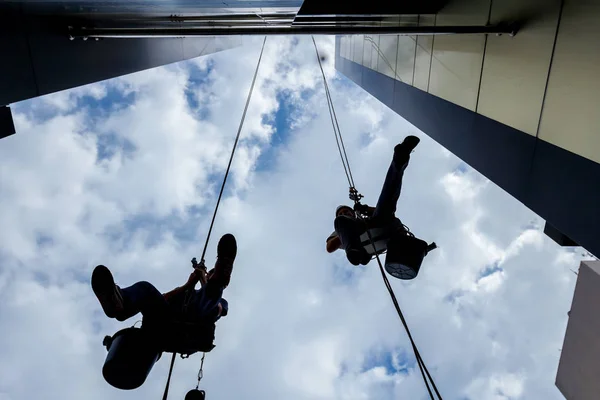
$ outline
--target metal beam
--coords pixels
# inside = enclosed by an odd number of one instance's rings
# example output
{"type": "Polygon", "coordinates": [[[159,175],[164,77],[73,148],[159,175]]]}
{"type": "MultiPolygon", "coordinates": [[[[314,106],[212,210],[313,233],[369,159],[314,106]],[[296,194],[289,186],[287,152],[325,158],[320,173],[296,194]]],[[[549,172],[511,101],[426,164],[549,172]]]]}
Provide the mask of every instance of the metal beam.
{"type": "Polygon", "coordinates": [[[364,34],[415,35],[476,34],[502,34],[515,35],[518,29],[515,25],[500,24],[484,26],[389,26],[345,26],[341,25],[323,26],[304,25],[278,26],[271,26],[259,25],[242,27],[238,25],[233,26],[211,27],[109,27],[70,27],[69,33],[72,39],[79,38],[136,38],[169,37],[219,36],[240,35],[341,35],[364,34]]]}

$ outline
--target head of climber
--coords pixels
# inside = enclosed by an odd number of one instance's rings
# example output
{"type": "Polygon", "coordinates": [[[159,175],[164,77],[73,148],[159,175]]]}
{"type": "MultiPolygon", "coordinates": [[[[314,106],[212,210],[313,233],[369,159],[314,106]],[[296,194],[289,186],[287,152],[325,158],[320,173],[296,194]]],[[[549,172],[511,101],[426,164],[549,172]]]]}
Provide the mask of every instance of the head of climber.
{"type": "Polygon", "coordinates": [[[222,298],[219,301],[218,305],[219,311],[219,315],[222,317],[227,316],[228,312],[228,303],[226,299],[222,298]]]}
{"type": "Polygon", "coordinates": [[[356,216],[354,210],[350,207],[346,205],[341,205],[336,208],[336,214],[335,212],[336,217],[343,215],[351,217],[355,217],[356,216]]]}

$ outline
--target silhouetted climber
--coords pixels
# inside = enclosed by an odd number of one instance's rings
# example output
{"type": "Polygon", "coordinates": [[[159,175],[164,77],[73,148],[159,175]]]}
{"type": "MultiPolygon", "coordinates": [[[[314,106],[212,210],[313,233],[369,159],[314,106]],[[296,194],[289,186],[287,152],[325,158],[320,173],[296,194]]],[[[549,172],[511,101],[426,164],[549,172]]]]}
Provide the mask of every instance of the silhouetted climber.
{"type": "MultiPolygon", "coordinates": [[[[410,154],[421,140],[415,136],[407,136],[402,143],[395,146],[393,158],[387,173],[376,207],[372,207],[357,202],[353,208],[346,205],[339,205],[336,210],[334,223],[335,231],[327,238],[326,245],[327,252],[331,253],[339,249],[344,249],[349,262],[354,265],[366,265],[370,260],[373,253],[384,251],[388,246],[390,237],[400,237],[404,236],[414,238],[402,223],[395,215],[396,207],[401,191],[403,174],[410,160],[410,154]],[[371,234],[371,239],[366,234],[367,228],[371,234]],[[364,219],[358,219],[356,213],[360,214],[364,219]],[[368,247],[372,251],[367,251],[368,247]]],[[[386,271],[399,278],[403,271],[394,271],[401,267],[395,266],[386,261],[386,271]]],[[[433,249],[435,245],[428,247],[425,242],[416,239],[427,247],[427,251],[433,249]]],[[[416,252],[421,252],[420,243],[416,252]]],[[[405,277],[401,279],[412,279],[405,277]]],[[[406,252],[406,248],[401,249],[406,252]]]]}
{"type": "Polygon", "coordinates": [[[217,247],[217,260],[213,269],[207,273],[206,268],[195,268],[184,285],[162,295],[151,283],[144,281],[138,282],[126,288],[121,288],[115,284],[112,274],[107,267],[100,265],[95,268],[92,275],[91,284],[94,292],[107,316],[118,320],[123,321],[141,312],[144,318],[142,324],[159,326],[172,319],[175,315],[189,322],[200,322],[213,323],[228,314],[228,303],[222,296],[224,289],[229,285],[233,266],[237,251],[237,245],[234,235],[226,234],[220,240],[217,247]],[[197,282],[201,282],[201,290],[194,290],[197,282]],[[185,299],[187,291],[189,297],[185,299]]]}

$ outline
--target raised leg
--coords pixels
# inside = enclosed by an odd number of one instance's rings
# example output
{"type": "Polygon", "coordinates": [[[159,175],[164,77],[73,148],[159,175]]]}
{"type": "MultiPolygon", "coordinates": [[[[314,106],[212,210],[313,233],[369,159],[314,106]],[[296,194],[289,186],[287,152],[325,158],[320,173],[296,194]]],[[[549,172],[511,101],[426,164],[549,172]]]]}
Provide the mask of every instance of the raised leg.
{"type": "Polygon", "coordinates": [[[408,136],[402,143],[397,145],[394,149],[394,155],[386,176],[373,216],[374,218],[383,220],[394,217],[398,201],[401,191],[403,175],[404,171],[408,165],[411,152],[421,140],[414,136],[408,136]]]}
{"type": "Polygon", "coordinates": [[[121,289],[124,301],[124,306],[123,319],[129,318],[141,312],[144,318],[144,324],[164,321],[168,318],[169,312],[169,306],[160,292],[150,283],[145,281],[141,281],[129,287],[121,289]]]}
{"type": "Polygon", "coordinates": [[[122,289],[117,286],[109,269],[102,265],[98,265],[93,272],[91,282],[92,288],[100,303],[106,315],[110,318],[114,318],[123,321],[141,312],[144,316],[144,320],[159,320],[168,316],[168,305],[161,293],[151,283],[143,281],[122,289]]]}

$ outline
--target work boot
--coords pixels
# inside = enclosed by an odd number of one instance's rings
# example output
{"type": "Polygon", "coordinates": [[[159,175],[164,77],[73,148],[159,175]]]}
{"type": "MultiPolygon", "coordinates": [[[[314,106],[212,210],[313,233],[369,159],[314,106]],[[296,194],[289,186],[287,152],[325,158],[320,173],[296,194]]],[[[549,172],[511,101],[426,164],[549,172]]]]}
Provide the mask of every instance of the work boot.
{"type": "Polygon", "coordinates": [[[360,264],[362,265],[366,265],[370,262],[371,258],[371,255],[366,251],[364,251],[363,254],[360,264]]]}
{"type": "Polygon", "coordinates": [[[362,259],[362,253],[357,249],[346,249],[346,253],[348,261],[353,265],[358,266],[360,263],[362,259]]]}
{"type": "Polygon", "coordinates": [[[419,144],[420,140],[421,139],[417,137],[412,135],[408,135],[400,145],[405,146],[406,150],[410,153],[419,144]]]}
{"type": "Polygon", "coordinates": [[[352,248],[350,249],[346,249],[346,253],[348,261],[352,264],[356,266],[361,265],[367,265],[371,258],[371,257],[364,248],[356,249],[352,248]]]}
{"type": "Polygon", "coordinates": [[[220,238],[217,248],[217,260],[215,264],[214,271],[212,278],[216,280],[222,287],[226,287],[229,285],[233,267],[233,265],[237,252],[237,245],[235,237],[231,234],[225,234],[220,238]]]}
{"type": "Polygon", "coordinates": [[[395,146],[394,151],[394,160],[399,168],[403,166],[409,161],[410,154],[419,143],[420,139],[415,136],[410,135],[405,138],[403,142],[395,146]]]}
{"type": "Polygon", "coordinates": [[[98,265],[94,270],[92,274],[91,283],[92,288],[101,305],[104,312],[110,318],[117,318],[123,315],[124,309],[124,302],[120,288],[114,282],[113,276],[108,268],[103,265],[98,265]]]}

